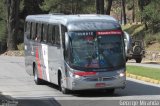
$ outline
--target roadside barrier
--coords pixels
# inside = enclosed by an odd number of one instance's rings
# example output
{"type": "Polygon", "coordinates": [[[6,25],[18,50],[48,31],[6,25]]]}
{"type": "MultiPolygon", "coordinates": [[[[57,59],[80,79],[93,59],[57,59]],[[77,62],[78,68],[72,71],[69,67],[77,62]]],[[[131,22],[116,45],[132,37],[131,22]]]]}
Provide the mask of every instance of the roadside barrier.
{"type": "Polygon", "coordinates": [[[160,80],[156,80],[151,78],[141,76],[128,73],[126,73],[126,76],[131,78],[136,79],[143,81],[152,83],[156,84],[160,84],[160,80]]]}

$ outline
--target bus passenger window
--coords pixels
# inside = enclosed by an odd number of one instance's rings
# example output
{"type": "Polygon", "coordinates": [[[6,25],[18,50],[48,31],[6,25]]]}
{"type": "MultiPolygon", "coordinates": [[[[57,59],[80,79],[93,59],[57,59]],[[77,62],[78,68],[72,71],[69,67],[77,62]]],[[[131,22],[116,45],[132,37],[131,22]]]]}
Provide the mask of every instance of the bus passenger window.
{"type": "Polygon", "coordinates": [[[48,43],[54,44],[55,42],[54,33],[53,35],[54,29],[53,25],[49,25],[48,30],[48,43]]]}
{"type": "Polygon", "coordinates": [[[31,23],[29,22],[27,22],[26,31],[28,34],[27,35],[27,39],[30,39],[31,37],[31,23]]]}
{"type": "Polygon", "coordinates": [[[46,23],[43,28],[43,36],[42,34],[43,38],[42,41],[45,42],[47,42],[47,38],[48,30],[48,25],[46,23]]]}
{"type": "Polygon", "coordinates": [[[37,28],[38,26],[37,31],[37,35],[35,40],[40,42],[41,41],[42,29],[42,24],[38,24],[37,28]]]}
{"type": "Polygon", "coordinates": [[[31,35],[32,40],[35,40],[36,39],[37,31],[37,24],[36,23],[32,23],[32,37],[31,35]]]}
{"type": "Polygon", "coordinates": [[[59,26],[57,26],[59,25],[55,26],[55,31],[54,36],[55,34],[55,43],[58,45],[60,45],[60,37],[59,30],[59,26]]]}
{"type": "Polygon", "coordinates": [[[62,34],[62,43],[64,49],[65,47],[65,33],[67,32],[67,28],[66,27],[62,25],[61,28],[62,32],[61,30],[62,34]]]}

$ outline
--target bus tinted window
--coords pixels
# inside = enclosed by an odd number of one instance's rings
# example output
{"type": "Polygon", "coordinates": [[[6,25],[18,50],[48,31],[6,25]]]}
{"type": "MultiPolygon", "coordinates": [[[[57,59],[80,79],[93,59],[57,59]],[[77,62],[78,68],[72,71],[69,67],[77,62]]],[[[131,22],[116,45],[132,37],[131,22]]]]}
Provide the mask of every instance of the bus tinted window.
{"type": "Polygon", "coordinates": [[[43,36],[42,34],[43,38],[42,41],[45,42],[47,42],[47,38],[48,30],[48,25],[46,24],[44,24],[43,29],[43,36]]]}
{"type": "Polygon", "coordinates": [[[62,37],[62,44],[64,48],[65,46],[65,32],[67,32],[67,28],[66,27],[62,25],[61,27],[62,37]]]}
{"type": "Polygon", "coordinates": [[[32,23],[32,37],[31,35],[32,40],[35,40],[36,39],[37,31],[37,24],[36,23],[32,23]]]}
{"type": "Polygon", "coordinates": [[[48,30],[48,42],[54,44],[55,42],[55,37],[53,33],[54,29],[53,25],[49,25],[48,30]]]}
{"type": "Polygon", "coordinates": [[[42,24],[38,24],[37,27],[38,27],[37,30],[37,38],[34,40],[41,41],[42,29],[42,24]]]}
{"type": "Polygon", "coordinates": [[[31,23],[29,22],[25,23],[27,24],[26,27],[26,32],[30,33],[28,34],[27,35],[27,39],[30,39],[31,37],[31,23]]]}
{"type": "Polygon", "coordinates": [[[28,37],[28,39],[31,39],[32,31],[32,25],[34,24],[30,23],[30,33],[28,37]]]}
{"type": "Polygon", "coordinates": [[[29,22],[27,22],[26,25],[26,30],[24,31],[29,32],[30,31],[30,27],[31,27],[29,22]]]}
{"type": "Polygon", "coordinates": [[[55,40],[55,44],[60,45],[60,37],[59,30],[59,26],[57,26],[59,25],[55,26],[55,32],[54,30],[55,40]]]}

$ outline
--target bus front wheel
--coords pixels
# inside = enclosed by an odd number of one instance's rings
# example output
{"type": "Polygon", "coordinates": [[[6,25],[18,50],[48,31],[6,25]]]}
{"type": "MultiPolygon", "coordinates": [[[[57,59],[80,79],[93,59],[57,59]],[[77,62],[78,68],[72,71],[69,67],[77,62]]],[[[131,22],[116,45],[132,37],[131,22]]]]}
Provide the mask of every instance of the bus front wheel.
{"type": "Polygon", "coordinates": [[[62,84],[63,84],[63,81],[61,73],[60,75],[59,73],[58,78],[59,90],[64,94],[68,94],[70,92],[65,88],[64,88],[62,84]]]}
{"type": "Polygon", "coordinates": [[[109,95],[113,95],[115,91],[115,89],[113,88],[111,89],[106,89],[106,91],[109,95]]]}

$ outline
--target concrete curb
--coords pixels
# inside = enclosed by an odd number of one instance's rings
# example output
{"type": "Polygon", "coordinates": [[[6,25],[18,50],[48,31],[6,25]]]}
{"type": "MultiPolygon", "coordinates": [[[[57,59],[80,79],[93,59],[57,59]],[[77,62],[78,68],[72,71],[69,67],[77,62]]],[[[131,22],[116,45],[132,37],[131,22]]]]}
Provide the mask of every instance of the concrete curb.
{"type": "Polygon", "coordinates": [[[126,73],[126,76],[131,78],[141,80],[147,82],[149,82],[155,84],[160,84],[160,80],[157,80],[149,78],[136,75],[128,73],[126,73]]]}

